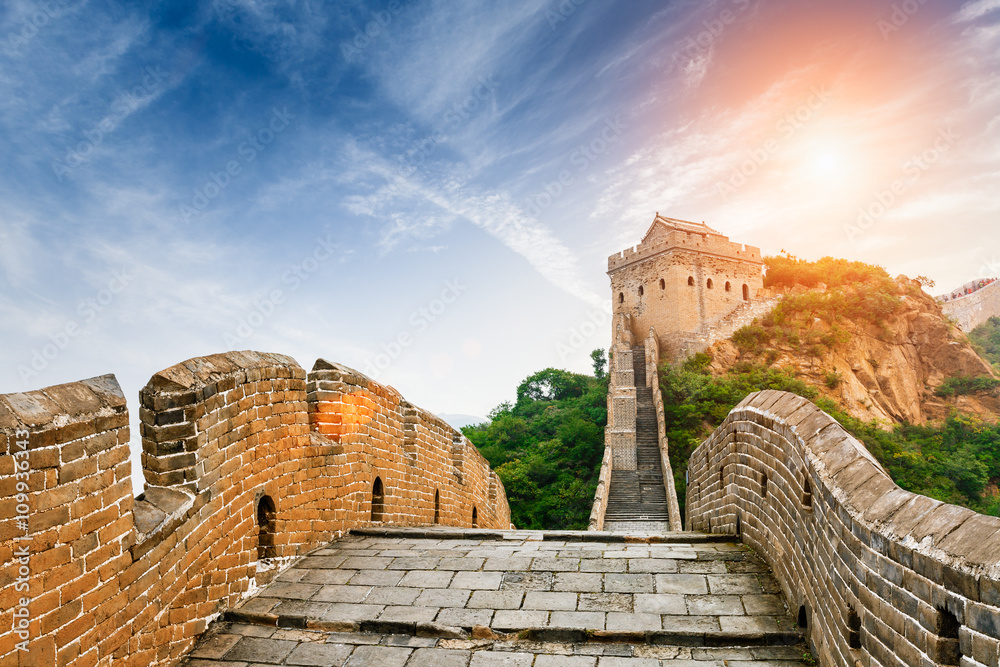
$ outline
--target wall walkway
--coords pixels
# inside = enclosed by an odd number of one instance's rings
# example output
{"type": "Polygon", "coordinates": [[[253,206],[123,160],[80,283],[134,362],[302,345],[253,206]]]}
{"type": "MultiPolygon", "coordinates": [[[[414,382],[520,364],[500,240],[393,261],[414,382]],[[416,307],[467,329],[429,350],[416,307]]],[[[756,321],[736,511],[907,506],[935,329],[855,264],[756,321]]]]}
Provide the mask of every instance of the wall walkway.
{"type": "Polygon", "coordinates": [[[830,417],[803,398],[783,392],[765,391],[748,396],[691,456],[688,470],[687,529],[734,535],[765,557],[821,665],[997,665],[1000,648],[1000,520],[904,491],[897,487],[865,448],[830,417]]]}

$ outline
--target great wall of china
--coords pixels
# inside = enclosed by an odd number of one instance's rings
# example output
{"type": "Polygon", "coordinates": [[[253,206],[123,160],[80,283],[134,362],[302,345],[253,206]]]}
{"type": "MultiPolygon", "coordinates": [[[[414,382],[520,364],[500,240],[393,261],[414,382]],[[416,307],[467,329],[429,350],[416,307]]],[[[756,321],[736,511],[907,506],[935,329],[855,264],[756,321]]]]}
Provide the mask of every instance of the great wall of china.
{"type": "MultiPolygon", "coordinates": [[[[732,243],[707,227],[658,217],[648,235],[654,251],[611,257],[616,298],[604,460],[588,532],[515,530],[501,481],[472,444],[451,426],[354,370],[320,359],[308,373],[288,356],[240,351],[192,359],[155,374],[139,395],[144,492],[133,498],[128,405],[113,375],[0,397],[0,485],[0,562],[0,667],[338,665],[496,667],[668,667],[675,664],[803,665],[807,648],[821,666],[1000,666],[1000,520],[900,490],[861,444],[811,402],[784,392],[762,391],[747,397],[690,457],[685,520],[682,526],[670,462],[656,364],[725,331],[767,303],[756,290],[757,249],[732,243]],[[684,250],[658,269],[628,264],[629,258],[654,259],[673,245],[684,250]],[[688,321],[668,309],[670,293],[690,303],[688,321]],[[657,329],[657,312],[673,317],[657,329]],[[712,257],[681,259],[704,250],[712,257]]],[[[942,306],[965,332],[1000,310],[1000,283],[993,283],[942,306]]]]}
{"type": "Polygon", "coordinates": [[[991,317],[1000,316],[1000,281],[995,280],[985,286],[942,303],[942,311],[954,320],[962,331],[967,333],[976,327],[984,323],[991,317]]]}

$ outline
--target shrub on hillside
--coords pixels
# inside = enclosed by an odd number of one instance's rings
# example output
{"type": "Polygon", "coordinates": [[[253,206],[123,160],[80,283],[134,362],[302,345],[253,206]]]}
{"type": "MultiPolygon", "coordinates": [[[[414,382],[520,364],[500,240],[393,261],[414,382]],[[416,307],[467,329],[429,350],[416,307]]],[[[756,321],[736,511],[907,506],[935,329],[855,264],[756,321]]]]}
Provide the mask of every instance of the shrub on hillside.
{"type": "Polygon", "coordinates": [[[945,397],[949,397],[959,395],[966,395],[984,392],[990,392],[1000,385],[1000,380],[985,376],[973,377],[959,375],[951,377],[945,379],[942,383],[935,391],[938,396],[945,397]]]}
{"type": "Polygon", "coordinates": [[[993,316],[986,322],[972,330],[968,336],[971,342],[978,353],[996,367],[1000,368],[1000,317],[993,316]]]}

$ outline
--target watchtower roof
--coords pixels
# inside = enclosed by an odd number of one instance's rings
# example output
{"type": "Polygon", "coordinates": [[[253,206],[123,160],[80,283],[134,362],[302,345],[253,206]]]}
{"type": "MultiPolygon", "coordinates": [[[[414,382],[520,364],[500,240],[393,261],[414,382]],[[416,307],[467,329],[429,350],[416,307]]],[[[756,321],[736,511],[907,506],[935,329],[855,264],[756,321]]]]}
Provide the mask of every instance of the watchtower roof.
{"type": "Polygon", "coordinates": [[[653,222],[643,237],[644,242],[658,226],[662,226],[668,231],[676,230],[690,233],[707,234],[711,234],[723,236],[720,232],[710,227],[703,222],[699,223],[693,222],[662,216],[657,212],[653,222]]]}
{"type": "Polygon", "coordinates": [[[728,237],[704,223],[697,223],[663,216],[657,213],[653,222],[638,245],[624,250],[609,257],[609,274],[636,262],[643,261],[662,254],[676,251],[691,252],[760,265],[762,264],[760,251],[757,247],[731,242],[728,237]]]}

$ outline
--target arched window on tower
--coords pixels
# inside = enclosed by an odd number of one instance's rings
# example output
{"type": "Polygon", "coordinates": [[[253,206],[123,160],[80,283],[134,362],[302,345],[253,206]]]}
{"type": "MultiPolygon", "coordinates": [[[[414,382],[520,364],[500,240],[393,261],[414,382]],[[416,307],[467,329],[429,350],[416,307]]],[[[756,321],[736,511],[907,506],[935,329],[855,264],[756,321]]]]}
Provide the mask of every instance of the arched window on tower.
{"type": "Polygon", "coordinates": [[[623,303],[624,299],[624,295],[621,291],[618,296],[619,298],[619,303],[623,303]]]}
{"type": "Polygon", "coordinates": [[[665,288],[665,280],[661,278],[659,281],[659,286],[661,290],[664,290],[665,288]]]}
{"type": "Polygon", "coordinates": [[[275,541],[276,507],[270,496],[264,495],[259,500],[257,506],[258,541],[257,551],[259,560],[276,557],[275,541]]]}
{"type": "Polygon", "coordinates": [[[695,281],[693,276],[689,276],[687,285],[688,284],[689,286],[693,286],[695,285],[695,281]]]}
{"type": "Polygon", "coordinates": [[[725,284],[725,291],[727,292],[731,292],[731,284],[728,280],[725,284]]]}
{"type": "Polygon", "coordinates": [[[713,281],[710,277],[707,281],[707,288],[711,289],[715,286],[714,285],[713,281]]]}
{"type": "Polygon", "coordinates": [[[644,292],[644,288],[641,284],[638,288],[638,294],[640,297],[643,296],[644,292]]]}
{"type": "Polygon", "coordinates": [[[744,284],[743,284],[742,288],[742,292],[743,300],[748,301],[750,300],[750,293],[748,285],[744,284]]]}

